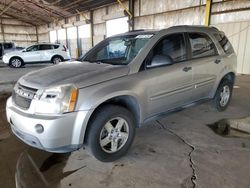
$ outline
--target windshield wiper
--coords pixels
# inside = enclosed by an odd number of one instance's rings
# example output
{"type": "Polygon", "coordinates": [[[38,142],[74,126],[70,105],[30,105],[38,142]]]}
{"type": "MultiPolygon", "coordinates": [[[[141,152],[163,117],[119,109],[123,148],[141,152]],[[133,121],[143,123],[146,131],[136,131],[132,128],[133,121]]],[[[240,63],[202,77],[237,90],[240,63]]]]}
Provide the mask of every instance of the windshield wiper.
{"type": "Polygon", "coordinates": [[[85,59],[87,60],[82,60],[90,63],[102,64],[103,62],[99,60],[93,61],[89,60],[85,59]]]}

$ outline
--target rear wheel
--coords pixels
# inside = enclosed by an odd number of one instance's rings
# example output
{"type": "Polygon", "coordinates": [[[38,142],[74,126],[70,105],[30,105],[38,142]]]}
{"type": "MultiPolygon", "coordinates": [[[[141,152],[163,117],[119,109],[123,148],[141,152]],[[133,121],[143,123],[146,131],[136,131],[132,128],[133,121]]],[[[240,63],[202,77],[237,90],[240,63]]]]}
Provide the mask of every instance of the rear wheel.
{"type": "Polygon", "coordinates": [[[133,115],[130,111],[122,107],[113,105],[107,105],[97,111],[94,116],[89,126],[89,129],[87,133],[87,147],[90,151],[94,157],[101,161],[106,162],[110,162],[116,160],[121,157],[127,152],[131,145],[133,141],[135,133],[135,128],[136,122],[133,115]]]}
{"type": "Polygon", "coordinates": [[[218,111],[222,111],[226,110],[230,102],[232,94],[233,87],[233,83],[228,80],[223,80],[219,86],[216,93],[214,98],[213,101],[215,107],[218,111]]]}
{"type": "Polygon", "coordinates": [[[63,58],[59,56],[54,56],[51,61],[52,61],[53,64],[58,64],[63,61],[63,58]]]}
{"type": "Polygon", "coordinates": [[[10,66],[16,68],[20,68],[23,64],[22,60],[20,58],[14,57],[13,59],[12,57],[9,63],[10,66]]]}

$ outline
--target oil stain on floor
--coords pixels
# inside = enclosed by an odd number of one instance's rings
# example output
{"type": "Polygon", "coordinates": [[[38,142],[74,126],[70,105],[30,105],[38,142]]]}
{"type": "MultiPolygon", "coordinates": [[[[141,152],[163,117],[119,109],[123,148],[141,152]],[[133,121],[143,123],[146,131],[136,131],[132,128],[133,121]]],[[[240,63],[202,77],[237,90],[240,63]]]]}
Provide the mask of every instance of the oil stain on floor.
{"type": "MultiPolygon", "coordinates": [[[[210,128],[217,134],[221,136],[226,137],[243,138],[250,139],[250,134],[246,132],[236,129],[231,125],[232,120],[231,120],[227,119],[223,119],[223,120],[218,121],[212,124],[206,125],[210,128]]],[[[232,121],[240,121],[237,119],[235,120],[232,121]]]]}

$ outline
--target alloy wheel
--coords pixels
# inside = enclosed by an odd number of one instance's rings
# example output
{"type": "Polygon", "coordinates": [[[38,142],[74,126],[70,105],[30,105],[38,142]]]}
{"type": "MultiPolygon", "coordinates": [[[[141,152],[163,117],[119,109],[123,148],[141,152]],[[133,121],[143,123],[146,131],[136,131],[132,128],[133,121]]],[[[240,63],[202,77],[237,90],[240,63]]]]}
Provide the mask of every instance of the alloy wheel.
{"type": "Polygon", "coordinates": [[[222,107],[226,106],[229,101],[230,97],[230,89],[228,85],[225,85],[222,90],[220,94],[220,104],[222,107]]]}
{"type": "Polygon", "coordinates": [[[129,127],[127,122],[124,118],[118,117],[117,117],[108,121],[104,126],[101,131],[100,136],[100,145],[103,151],[107,152],[108,153],[114,153],[120,150],[126,143],[128,139],[129,135],[129,127]]]}
{"type": "Polygon", "coordinates": [[[21,67],[22,63],[20,59],[14,59],[11,61],[11,65],[16,68],[21,67]]]}

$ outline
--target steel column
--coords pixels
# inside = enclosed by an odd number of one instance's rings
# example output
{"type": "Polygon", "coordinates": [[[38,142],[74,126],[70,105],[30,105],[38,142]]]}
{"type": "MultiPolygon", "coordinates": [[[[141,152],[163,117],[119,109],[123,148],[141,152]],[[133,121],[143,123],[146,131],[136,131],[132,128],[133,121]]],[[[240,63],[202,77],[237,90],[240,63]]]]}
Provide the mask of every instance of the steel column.
{"type": "Polygon", "coordinates": [[[211,14],[212,4],[212,0],[206,0],[205,16],[205,25],[208,26],[210,25],[211,14]]]}
{"type": "Polygon", "coordinates": [[[134,30],[134,0],[129,0],[129,12],[133,15],[129,17],[129,30],[134,30]]]}

